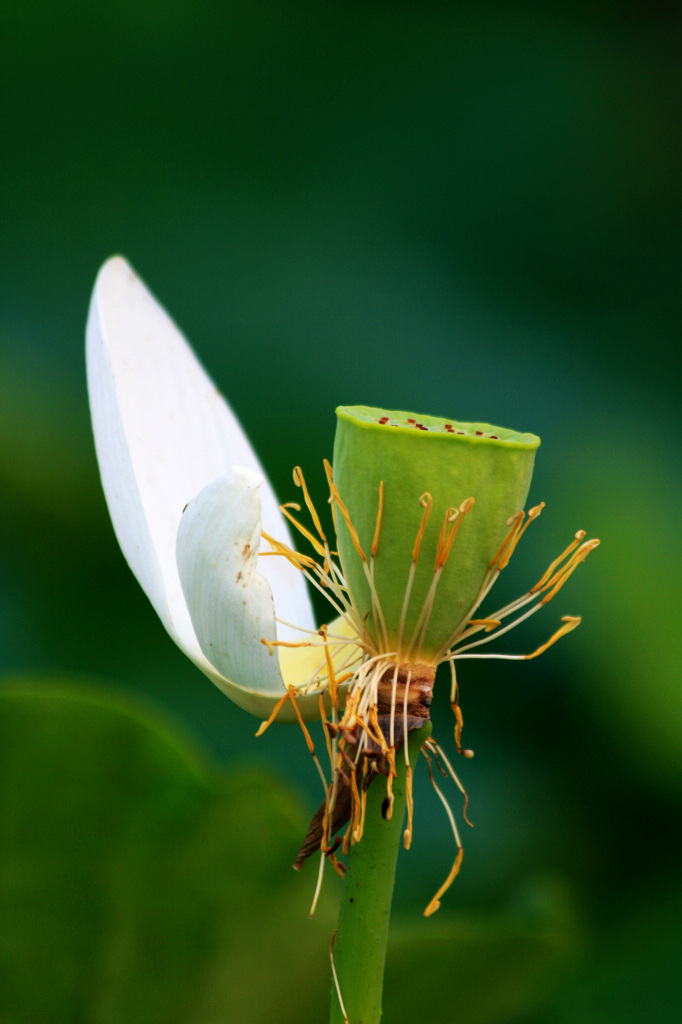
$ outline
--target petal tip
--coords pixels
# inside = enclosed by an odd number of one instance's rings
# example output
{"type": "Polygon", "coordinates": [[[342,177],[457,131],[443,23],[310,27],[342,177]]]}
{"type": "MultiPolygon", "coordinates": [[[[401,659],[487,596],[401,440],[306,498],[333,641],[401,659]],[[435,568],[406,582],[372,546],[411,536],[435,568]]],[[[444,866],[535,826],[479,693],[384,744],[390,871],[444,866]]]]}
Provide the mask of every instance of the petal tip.
{"type": "Polygon", "coordinates": [[[135,273],[130,264],[124,256],[120,254],[114,254],[106,259],[99,269],[96,280],[96,286],[102,281],[117,276],[121,276],[135,273]]]}
{"type": "Polygon", "coordinates": [[[115,254],[107,259],[99,269],[94,285],[92,299],[93,305],[98,304],[111,298],[119,301],[124,293],[132,287],[141,287],[147,291],[141,280],[125,257],[119,254],[115,254]]]}

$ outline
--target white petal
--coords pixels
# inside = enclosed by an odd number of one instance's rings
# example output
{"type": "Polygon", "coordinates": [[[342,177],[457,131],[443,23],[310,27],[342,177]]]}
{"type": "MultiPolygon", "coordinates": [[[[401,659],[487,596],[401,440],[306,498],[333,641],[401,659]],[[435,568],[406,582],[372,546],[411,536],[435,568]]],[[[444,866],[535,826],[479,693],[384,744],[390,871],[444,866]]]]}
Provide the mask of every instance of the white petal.
{"type": "MultiPolygon", "coordinates": [[[[311,646],[270,650],[261,640],[276,641],[279,631],[270,587],[261,573],[264,562],[279,560],[279,556],[259,556],[261,536],[259,489],[263,479],[248,470],[234,468],[208,485],[186,508],[178,530],[177,555],[179,573],[196,636],[209,665],[200,666],[227,695],[248,711],[266,718],[290,685],[297,691],[296,706],[304,719],[319,719],[319,694],[327,691],[326,657],[319,634],[297,633],[297,640],[313,640],[311,646]],[[309,689],[316,678],[316,689],[309,689]]],[[[330,624],[330,635],[348,639],[348,643],[332,643],[331,654],[337,673],[362,660],[362,652],[354,641],[354,629],[341,618],[330,624]]],[[[296,722],[296,713],[289,702],[279,712],[278,721],[296,722]]]]}
{"type": "MultiPolygon", "coordinates": [[[[122,257],[115,257],[106,262],[98,276],[92,298],[87,329],[88,384],[96,446],[105,494],[119,543],[131,567],[173,639],[198,665],[203,661],[179,581],[175,552],[176,536],[183,508],[207,483],[236,464],[265,475],[238,422],[167,313],[158,304],[122,257]]],[[[261,571],[270,579],[280,615],[307,628],[315,623],[303,576],[282,559],[269,558],[261,571]]],[[[267,479],[261,489],[263,524],[267,531],[289,543],[289,531],[267,479]]]]}
{"type": "Polygon", "coordinates": [[[278,556],[259,558],[261,532],[259,489],[263,478],[246,469],[233,468],[207,486],[188,505],[181,519],[177,540],[177,559],[180,578],[194,629],[204,655],[226,681],[222,688],[234,698],[234,689],[282,697],[286,691],[280,672],[278,653],[271,654],[261,639],[277,640],[274,603],[268,582],[259,571],[262,563],[278,556]]]}

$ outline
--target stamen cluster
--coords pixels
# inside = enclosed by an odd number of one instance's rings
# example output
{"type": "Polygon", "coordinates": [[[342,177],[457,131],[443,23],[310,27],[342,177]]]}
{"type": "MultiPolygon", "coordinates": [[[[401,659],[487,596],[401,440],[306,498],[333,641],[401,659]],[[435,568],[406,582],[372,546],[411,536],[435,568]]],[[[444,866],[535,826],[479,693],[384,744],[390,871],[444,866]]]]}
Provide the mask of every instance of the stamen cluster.
{"type": "MultiPolygon", "coordinates": [[[[542,513],[543,503],[509,518],[505,539],[491,562],[475,602],[435,655],[422,652],[423,641],[438,594],[438,585],[462,522],[475,504],[473,497],[445,510],[437,542],[432,581],[409,636],[405,628],[412,597],[412,586],[433,501],[428,491],[418,498],[422,513],[407,571],[397,643],[392,647],[374,576],[384,510],[384,486],[379,484],[375,531],[368,556],[334,482],[331,464],[324,462],[334,526],[341,515],[371,591],[371,610],[363,614],[347,584],[337,553],[332,551],[299,466],[294,471],[294,482],[300,489],[313,526],[308,528],[294,514],[302,511],[300,504],[284,504],[281,510],[312,547],[317,557],[301,553],[262,533],[272,549],[261,554],[286,557],[329,602],[346,628],[337,631],[325,625],[299,643],[263,641],[270,649],[298,646],[320,648],[320,660],[313,674],[285,694],[256,734],[260,736],[290,699],[325,788],[325,800],[314,817],[294,866],[298,868],[319,848],[321,860],[312,913],[320,890],[324,864],[327,858],[341,875],[345,868],[336,855],[362,839],[368,786],[380,775],[385,778],[386,794],[383,810],[386,819],[392,816],[396,752],[402,748],[407,762],[407,824],[404,834],[405,849],[410,847],[413,825],[412,772],[406,740],[410,732],[427,723],[437,665],[447,662],[451,672],[451,704],[455,718],[455,750],[467,759],[474,753],[461,747],[462,720],[455,669],[456,660],[479,658],[526,660],[536,657],[580,623],[580,617],[564,616],[558,630],[536,650],[526,655],[477,653],[479,648],[523,622],[550,601],[599,542],[580,531],[528,592],[489,616],[477,618],[475,613],[508,563],[527,527],[542,513]],[[296,703],[298,695],[317,692],[320,716],[330,768],[330,778],[326,777],[296,703]],[[367,626],[371,614],[373,630],[367,626]]],[[[466,793],[441,747],[430,737],[421,748],[434,787],[448,814],[457,850],[451,872],[425,911],[427,916],[440,907],[440,898],[458,873],[463,853],[455,818],[434,777],[433,766],[456,783],[464,798],[464,817],[466,821],[466,793]]]]}

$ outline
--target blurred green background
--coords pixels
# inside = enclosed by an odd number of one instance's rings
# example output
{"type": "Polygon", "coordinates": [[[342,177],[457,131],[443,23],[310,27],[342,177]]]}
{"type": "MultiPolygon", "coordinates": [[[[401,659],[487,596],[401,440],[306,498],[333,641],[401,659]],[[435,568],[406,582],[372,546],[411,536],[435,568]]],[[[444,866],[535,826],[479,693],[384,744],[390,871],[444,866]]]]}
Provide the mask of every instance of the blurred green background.
{"type": "MultiPolygon", "coordinates": [[[[82,354],[87,303],[98,267],[113,252],[123,252],[181,326],[240,417],[283,500],[292,497],[291,468],[300,463],[315,494],[324,495],[321,460],[332,452],[335,404],[362,403],[497,423],[543,436],[530,500],[548,503],[502,579],[492,608],[525,589],[580,526],[603,543],[548,610],[507,641],[506,650],[529,651],[554,629],[560,614],[583,614],[581,629],[535,662],[464,664],[460,676],[466,742],[477,754],[460,772],[471,799],[463,870],[436,917],[425,923],[420,914],[449,869],[453,853],[447,820],[422,777],[412,850],[400,862],[386,994],[386,1024],[429,1010],[430,1020],[568,1024],[679,1020],[681,1000],[682,647],[677,609],[682,471],[678,460],[680,296],[680,7],[663,3],[266,3],[256,0],[207,5],[5,1],[0,8],[0,225],[0,563],[1,697],[0,1019],[15,1024],[43,1021],[324,1021],[335,884],[312,925],[306,917],[316,869],[293,878],[289,867],[320,787],[299,732],[283,727],[254,740],[256,722],[227,701],[174,649],[122,559],[103,502],[90,431],[82,354]]],[[[445,684],[434,701],[435,734],[449,750],[451,725],[445,684]]]]}

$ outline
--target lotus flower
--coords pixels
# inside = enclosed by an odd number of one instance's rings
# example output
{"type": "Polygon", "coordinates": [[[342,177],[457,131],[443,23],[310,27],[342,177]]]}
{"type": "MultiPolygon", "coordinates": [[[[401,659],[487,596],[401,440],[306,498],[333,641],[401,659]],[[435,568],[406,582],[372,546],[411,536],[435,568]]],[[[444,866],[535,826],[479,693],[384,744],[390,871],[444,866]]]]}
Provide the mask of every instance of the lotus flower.
{"type": "MultiPolygon", "coordinates": [[[[317,847],[335,862],[332,835],[350,820],[343,847],[361,839],[365,791],[377,773],[387,776],[389,814],[395,752],[409,732],[427,721],[437,665],[449,664],[458,751],[462,724],[454,665],[460,657],[532,658],[581,621],[568,615],[547,643],[529,655],[482,654],[477,649],[545,606],[598,543],[579,531],[563,553],[522,597],[489,616],[475,615],[541,504],[523,513],[539,438],[482,423],[473,424],[364,407],[340,407],[333,465],[325,464],[337,540],[329,542],[298,466],[293,477],[304,503],[280,505],[238,421],[171,319],[120,256],[103,265],[94,288],[87,328],[87,373],[95,441],[105,495],[118,541],[130,566],[177,646],[233,701],[266,721],[299,719],[312,754],[315,748],[303,721],[321,716],[333,775],[296,865],[317,847]],[[305,580],[329,598],[333,619],[317,628],[305,580]],[[297,550],[289,526],[305,539],[309,553],[297,550]]],[[[441,748],[430,739],[426,746],[458,780],[441,748]]],[[[459,851],[449,882],[460,865],[461,844],[450,815],[459,851]]],[[[405,843],[411,836],[411,787],[405,843]]]]}

